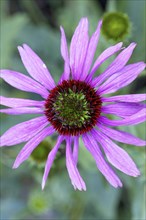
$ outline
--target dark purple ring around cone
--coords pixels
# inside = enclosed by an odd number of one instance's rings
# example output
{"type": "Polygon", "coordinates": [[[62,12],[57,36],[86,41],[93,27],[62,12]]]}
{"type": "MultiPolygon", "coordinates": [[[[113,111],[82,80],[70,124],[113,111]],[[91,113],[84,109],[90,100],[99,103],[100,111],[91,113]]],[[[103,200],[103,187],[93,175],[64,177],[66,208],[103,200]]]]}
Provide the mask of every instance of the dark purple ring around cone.
{"type": "Polygon", "coordinates": [[[64,80],[61,84],[57,85],[54,89],[51,90],[49,95],[45,103],[45,114],[48,120],[59,134],[62,135],[70,135],[75,136],[80,135],[89,131],[95,126],[100,115],[101,111],[101,106],[102,104],[100,96],[97,93],[94,88],[93,88],[88,84],[82,81],[74,80],[64,80]],[[81,126],[74,125],[72,126],[64,125],[63,123],[63,119],[58,118],[58,117],[54,108],[54,104],[58,96],[58,94],[64,93],[68,93],[70,88],[74,93],[83,93],[86,98],[89,108],[90,119],[89,119],[81,126]]]}

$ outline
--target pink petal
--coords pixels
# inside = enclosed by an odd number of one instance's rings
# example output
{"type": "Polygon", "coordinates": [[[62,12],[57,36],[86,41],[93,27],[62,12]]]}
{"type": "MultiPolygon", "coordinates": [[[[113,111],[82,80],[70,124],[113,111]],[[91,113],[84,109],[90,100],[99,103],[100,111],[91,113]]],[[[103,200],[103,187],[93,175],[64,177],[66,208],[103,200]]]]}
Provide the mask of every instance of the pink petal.
{"type": "Polygon", "coordinates": [[[60,146],[62,141],[63,141],[64,137],[63,136],[59,136],[56,144],[50,152],[48,156],[47,163],[46,161],[45,169],[42,181],[42,189],[44,189],[48,175],[50,171],[52,165],[54,161],[56,155],[60,146]]]}
{"type": "Polygon", "coordinates": [[[61,32],[61,53],[64,60],[64,72],[62,76],[60,81],[67,80],[69,79],[70,75],[70,67],[69,58],[68,49],[67,42],[64,30],[61,26],[60,28],[61,32]]]}
{"type": "Polygon", "coordinates": [[[133,135],[124,131],[115,130],[106,126],[102,125],[98,123],[97,127],[107,136],[112,139],[120,142],[132,145],[140,146],[144,146],[146,145],[146,141],[144,140],[139,139],[141,138],[136,137],[133,135]]]}
{"type": "Polygon", "coordinates": [[[20,47],[19,45],[18,49],[23,63],[29,74],[37,81],[42,84],[46,88],[50,90],[54,88],[55,87],[55,83],[49,71],[46,66],[36,53],[31,49],[28,45],[24,44],[23,47],[20,47]]]}
{"type": "Polygon", "coordinates": [[[72,139],[74,140],[73,153],[73,158],[76,165],[77,165],[78,160],[79,146],[79,138],[80,137],[76,136],[72,139]]]}
{"type": "Polygon", "coordinates": [[[89,136],[89,134],[84,134],[83,137],[83,141],[87,150],[91,153],[94,158],[96,162],[96,164],[101,173],[102,173],[109,183],[116,188],[118,187],[122,187],[122,184],[119,178],[118,177],[108,164],[105,160],[99,147],[97,144],[97,143],[93,137],[89,136]]]}
{"type": "Polygon", "coordinates": [[[103,116],[101,116],[98,120],[98,122],[100,122],[104,124],[105,125],[114,126],[118,126],[133,125],[141,123],[145,121],[146,119],[146,113],[145,109],[143,109],[141,110],[135,114],[132,115],[128,117],[121,120],[111,120],[103,116]]]}
{"type": "Polygon", "coordinates": [[[94,56],[97,46],[99,40],[101,27],[102,25],[102,21],[99,21],[96,31],[94,32],[89,42],[88,49],[87,47],[87,52],[85,60],[85,63],[83,68],[82,73],[80,76],[80,80],[85,80],[85,79],[88,74],[90,68],[93,61],[94,56]]]}
{"type": "Polygon", "coordinates": [[[102,113],[110,114],[114,114],[120,117],[123,117],[124,118],[132,115],[137,113],[139,111],[143,109],[145,109],[146,111],[146,104],[140,103],[131,103],[121,102],[119,103],[111,104],[104,106],[103,105],[101,109],[102,113]]]}
{"type": "Polygon", "coordinates": [[[29,77],[22,74],[21,73],[9,70],[0,70],[0,77],[3,79],[12,86],[18,89],[29,92],[33,92],[39,94],[44,98],[46,99],[47,98],[49,93],[48,92],[44,87],[29,77]]]}
{"type": "Polygon", "coordinates": [[[14,98],[9,98],[2,96],[0,96],[0,104],[6,106],[15,108],[20,107],[27,107],[29,106],[40,107],[44,106],[44,101],[38,101],[26,99],[14,98]]]}
{"type": "Polygon", "coordinates": [[[82,18],[79,23],[79,24],[76,29],[72,38],[70,48],[70,64],[72,76],[72,78],[76,80],[79,79],[79,78],[82,73],[83,68],[86,55],[88,44],[89,39],[88,32],[88,19],[86,18],[82,18]]]}
{"type": "Polygon", "coordinates": [[[146,64],[142,62],[138,62],[140,63],[131,64],[125,67],[120,71],[113,75],[102,85],[100,87],[98,90],[99,93],[102,94],[107,94],[115,92],[120,89],[126,86],[135,80],[140,73],[145,69],[146,65],[146,64]]]}
{"type": "Polygon", "coordinates": [[[115,45],[110,47],[103,51],[104,52],[100,54],[100,55],[96,60],[93,67],[92,68],[90,73],[88,77],[88,81],[90,81],[92,78],[94,74],[102,63],[106,61],[108,58],[116,53],[120,50],[121,50],[122,44],[122,42],[119,43],[115,45]]]}
{"type": "Polygon", "coordinates": [[[48,136],[52,134],[53,132],[54,134],[54,129],[51,125],[50,127],[46,128],[39,133],[35,136],[28,142],[26,144],[19,153],[14,163],[13,168],[18,168],[20,165],[21,164],[27,159],[28,159],[28,158],[32,152],[40,143],[42,141],[48,136]]]}
{"type": "Polygon", "coordinates": [[[66,165],[68,172],[70,178],[73,186],[74,186],[74,188],[79,190],[82,191],[80,190],[85,190],[86,192],[86,186],[81,176],[80,175],[75,163],[72,155],[71,148],[71,143],[70,138],[67,138],[66,143],[67,141],[66,148],[66,165]]]}
{"type": "Polygon", "coordinates": [[[119,71],[123,68],[130,58],[136,45],[135,43],[131,43],[128,47],[121,52],[109,66],[101,75],[97,77],[93,80],[93,84],[95,87],[99,86],[102,82],[110,76],[119,71]]]}
{"type": "Polygon", "coordinates": [[[121,171],[127,174],[128,175],[136,177],[136,176],[140,175],[140,173],[135,164],[126,151],[125,151],[117,145],[114,143],[106,136],[100,132],[96,130],[96,132],[94,129],[93,134],[94,136],[102,146],[104,150],[107,157],[107,158],[111,164],[121,171]]]}
{"type": "Polygon", "coordinates": [[[30,139],[40,131],[46,126],[49,124],[49,123],[46,117],[45,116],[41,116],[18,124],[14,126],[9,129],[1,136],[0,141],[0,146],[9,146],[17,144],[28,141],[30,139]]]}
{"type": "Polygon", "coordinates": [[[13,115],[30,114],[44,114],[44,110],[40,108],[34,108],[36,107],[32,108],[26,107],[21,107],[19,108],[12,108],[4,109],[0,109],[0,113],[3,113],[13,115]]]}
{"type": "Polygon", "coordinates": [[[102,101],[105,102],[116,102],[114,101],[123,102],[140,102],[146,100],[146,94],[132,94],[128,95],[121,95],[109,97],[102,97],[102,101]]]}

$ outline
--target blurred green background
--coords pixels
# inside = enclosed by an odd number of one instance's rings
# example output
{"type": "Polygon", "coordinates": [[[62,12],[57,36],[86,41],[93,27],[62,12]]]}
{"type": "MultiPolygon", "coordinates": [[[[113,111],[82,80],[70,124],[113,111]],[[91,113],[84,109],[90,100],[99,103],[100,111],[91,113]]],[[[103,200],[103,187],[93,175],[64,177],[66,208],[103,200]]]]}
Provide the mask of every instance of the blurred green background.
{"type": "MultiPolygon", "coordinates": [[[[12,170],[13,162],[23,145],[12,146],[1,150],[0,176],[1,180],[1,220],[11,219],[15,220],[36,219],[83,219],[116,220],[142,220],[146,219],[145,207],[146,203],[146,152],[144,148],[140,148],[133,146],[120,144],[132,157],[141,171],[141,176],[137,178],[129,177],[117,171],[123,182],[124,186],[122,189],[115,189],[107,183],[97,169],[95,163],[90,155],[84,148],[82,142],[80,144],[79,169],[87,185],[87,192],[74,191],[68,176],[65,165],[65,159],[63,150],[58,154],[49,176],[45,190],[42,193],[41,186],[41,182],[46,155],[46,150],[43,150],[46,143],[43,142],[38,150],[30,159],[25,162],[16,170],[12,170]],[[36,158],[39,154],[40,158],[36,158]]],[[[0,8],[1,12],[0,25],[1,30],[0,47],[0,67],[15,70],[27,74],[22,64],[16,47],[25,43],[32,47],[47,65],[55,80],[57,82],[63,70],[63,62],[60,53],[60,35],[59,26],[62,25],[65,29],[68,42],[69,43],[74,30],[81,17],[86,16],[90,22],[90,32],[92,33],[96,27],[98,20],[103,16],[105,12],[114,11],[124,12],[128,15],[132,25],[131,36],[125,40],[125,46],[134,41],[138,43],[130,62],[137,62],[145,59],[146,43],[146,27],[145,23],[146,15],[146,1],[144,0],[81,0],[0,0],[0,8]]],[[[38,95],[18,91],[5,83],[1,81],[1,93],[6,96],[13,97],[40,99],[38,95]]],[[[8,116],[3,114],[1,117],[1,134],[13,125],[33,117],[31,116],[8,116]]],[[[130,86],[119,91],[118,94],[135,93],[143,93],[145,90],[145,77],[143,72],[139,78],[130,86]]],[[[122,129],[130,132],[144,139],[146,134],[145,123],[137,126],[123,127],[122,129]]],[[[97,55],[114,42],[108,41],[101,35],[97,51],[97,55]]],[[[54,137],[46,140],[49,147],[52,148],[56,138],[54,137]]],[[[105,68],[105,64],[100,68],[99,73],[105,68]]],[[[107,66],[113,58],[106,63],[107,66]]]]}

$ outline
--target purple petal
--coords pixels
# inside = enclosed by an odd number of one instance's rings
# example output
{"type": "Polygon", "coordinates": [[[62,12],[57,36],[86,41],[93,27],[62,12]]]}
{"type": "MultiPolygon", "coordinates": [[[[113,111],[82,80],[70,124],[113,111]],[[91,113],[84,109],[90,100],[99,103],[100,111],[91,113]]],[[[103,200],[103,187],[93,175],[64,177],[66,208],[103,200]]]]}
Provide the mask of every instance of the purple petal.
{"type": "Polygon", "coordinates": [[[49,93],[45,88],[35,81],[29,77],[22,74],[21,73],[9,70],[0,70],[0,77],[2,78],[8,83],[12,86],[18,89],[29,92],[33,92],[39,94],[44,98],[46,99],[47,98],[49,93]]]}
{"type": "Polygon", "coordinates": [[[139,74],[145,69],[146,65],[146,64],[142,62],[138,62],[140,63],[131,64],[125,67],[120,71],[113,75],[102,85],[100,87],[98,90],[99,93],[102,94],[106,94],[115,92],[120,89],[126,86],[136,79],[139,74]]]}
{"type": "Polygon", "coordinates": [[[102,173],[110,184],[116,188],[118,187],[122,187],[122,184],[119,178],[118,177],[108,164],[105,160],[99,147],[97,144],[97,143],[93,137],[89,136],[89,134],[84,134],[83,137],[83,141],[87,149],[92,155],[94,158],[96,162],[96,164],[101,173],[102,173]]]}
{"type": "Polygon", "coordinates": [[[79,190],[82,191],[80,190],[85,190],[86,192],[86,186],[81,176],[80,175],[75,163],[72,155],[71,148],[71,139],[69,138],[67,138],[66,141],[67,142],[66,147],[66,165],[68,172],[70,178],[73,186],[74,186],[74,188],[79,190]]]}
{"type": "Polygon", "coordinates": [[[30,114],[44,114],[44,110],[40,108],[34,108],[36,107],[32,108],[26,107],[21,107],[19,108],[12,108],[4,109],[0,109],[0,113],[3,113],[13,115],[30,114]]]}
{"type": "Polygon", "coordinates": [[[46,161],[45,169],[42,181],[42,189],[44,189],[48,175],[50,171],[51,167],[53,163],[58,150],[60,146],[62,141],[63,141],[64,137],[63,136],[59,136],[56,144],[50,152],[48,156],[47,163],[46,161]]]}
{"type": "Polygon", "coordinates": [[[127,103],[121,102],[122,103],[117,103],[104,106],[102,106],[102,110],[101,108],[102,113],[110,114],[114,114],[120,117],[124,117],[123,118],[133,115],[131,114],[135,114],[139,111],[143,109],[145,109],[146,111],[146,104],[140,103],[129,103],[131,102],[127,103]]]}
{"type": "Polygon", "coordinates": [[[80,76],[82,73],[84,63],[86,55],[88,44],[89,39],[88,32],[88,19],[86,18],[82,18],[79,23],[79,24],[76,29],[72,38],[70,48],[70,65],[72,74],[72,78],[76,80],[78,80],[80,76]]]}
{"type": "Polygon", "coordinates": [[[28,142],[26,144],[19,153],[14,163],[13,168],[18,168],[20,165],[21,164],[27,159],[28,159],[28,158],[32,152],[40,143],[42,141],[48,136],[52,134],[53,132],[54,134],[54,129],[51,125],[50,127],[46,128],[39,133],[35,136],[28,142]]]}
{"type": "Polygon", "coordinates": [[[110,57],[116,53],[120,50],[121,50],[122,44],[122,42],[119,43],[115,45],[110,47],[103,51],[103,53],[101,53],[101,54],[96,60],[93,67],[92,68],[90,73],[88,77],[88,81],[90,81],[92,78],[94,74],[102,63],[104,62],[110,57]]]}
{"type": "Polygon", "coordinates": [[[69,58],[68,49],[67,42],[64,30],[61,26],[60,28],[61,32],[61,53],[64,60],[64,72],[62,76],[60,81],[67,80],[69,79],[70,75],[70,67],[69,58]]]}
{"type": "Polygon", "coordinates": [[[98,141],[102,146],[107,157],[107,158],[111,164],[121,171],[127,174],[128,175],[136,177],[136,176],[140,175],[140,173],[135,164],[126,151],[125,151],[117,145],[111,141],[108,137],[101,133],[101,132],[93,130],[92,133],[93,135],[98,141]]]}
{"type": "Polygon", "coordinates": [[[146,94],[132,94],[128,95],[123,95],[108,97],[102,97],[102,101],[105,102],[116,102],[114,101],[123,102],[140,102],[146,100],[146,94]]]}
{"type": "Polygon", "coordinates": [[[73,158],[76,165],[77,165],[78,160],[79,146],[79,137],[77,136],[75,136],[73,140],[74,140],[73,153],[73,158]]]}
{"type": "Polygon", "coordinates": [[[88,74],[90,68],[93,61],[94,56],[97,46],[99,40],[100,32],[102,24],[102,21],[99,21],[96,31],[94,32],[89,42],[88,49],[87,47],[87,52],[85,60],[85,63],[83,68],[82,73],[80,76],[80,80],[85,80],[85,79],[88,74]]]}
{"type": "Polygon", "coordinates": [[[49,71],[46,66],[36,53],[31,49],[28,45],[24,44],[23,47],[20,47],[19,45],[18,49],[23,63],[29,74],[37,81],[42,84],[46,88],[50,90],[54,88],[55,87],[55,83],[49,71]]]}
{"type": "Polygon", "coordinates": [[[40,131],[46,126],[49,124],[49,123],[46,117],[45,116],[41,116],[18,124],[12,127],[5,132],[1,137],[0,142],[0,146],[9,146],[21,143],[21,142],[25,142],[32,138],[35,135],[40,131]]]}
{"type": "Polygon", "coordinates": [[[123,68],[130,58],[136,45],[135,43],[131,43],[128,47],[121,52],[109,66],[100,76],[96,77],[93,81],[93,85],[96,87],[100,85],[103,81],[113,74],[119,71],[123,68]]]}
{"type": "Polygon", "coordinates": [[[14,98],[9,98],[2,96],[0,96],[0,104],[6,106],[15,108],[20,107],[27,107],[29,106],[40,107],[44,106],[44,101],[38,101],[26,99],[14,98]]]}
{"type": "Polygon", "coordinates": [[[115,130],[106,126],[99,124],[97,126],[102,132],[103,133],[112,139],[120,142],[132,145],[140,146],[144,146],[146,145],[146,141],[144,140],[139,139],[141,138],[136,137],[133,135],[124,131],[115,130]]]}
{"type": "Polygon", "coordinates": [[[121,120],[111,120],[103,116],[102,116],[97,120],[100,122],[106,125],[112,126],[133,125],[141,123],[145,121],[146,119],[146,113],[145,109],[143,109],[141,110],[135,114],[132,115],[128,117],[121,120]]]}

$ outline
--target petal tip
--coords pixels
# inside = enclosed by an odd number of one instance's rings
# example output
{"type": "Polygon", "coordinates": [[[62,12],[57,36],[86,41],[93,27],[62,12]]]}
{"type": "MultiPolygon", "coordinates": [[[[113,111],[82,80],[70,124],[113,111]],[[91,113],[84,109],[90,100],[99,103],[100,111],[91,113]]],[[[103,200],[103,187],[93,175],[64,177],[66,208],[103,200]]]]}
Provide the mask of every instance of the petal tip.
{"type": "Polygon", "coordinates": [[[98,23],[99,26],[101,26],[103,22],[103,20],[101,18],[98,23]]]}
{"type": "Polygon", "coordinates": [[[87,17],[83,17],[83,18],[80,19],[82,20],[88,20],[88,18],[87,17]]]}
{"type": "Polygon", "coordinates": [[[83,17],[83,19],[82,17],[79,23],[81,24],[82,23],[88,23],[88,18],[87,17],[83,17]]]}
{"type": "Polygon", "coordinates": [[[23,49],[22,46],[17,46],[18,51],[19,51],[23,49]]]}
{"type": "Polygon", "coordinates": [[[129,45],[134,48],[137,46],[137,43],[133,42],[129,45]]]}
{"type": "Polygon", "coordinates": [[[112,184],[113,187],[117,189],[118,188],[122,188],[123,186],[122,181],[121,183],[120,178],[116,183],[112,184]]]}
{"type": "Polygon", "coordinates": [[[123,43],[124,42],[119,42],[118,45],[120,47],[122,47],[123,43]]]}
{"type": "Polygon", "coordinates": [[[137,177],[141,175],[140,171],[137,169],[137,171],[135,173],[134,177],[137,177]]]}
{"type": "Polygon", "coordinates": [[[45,186],[45,181],[43,179],[42,184],[42,190],[44,190],[45,186]]]}
{"type": "Polygon", "coordinates": [[[13,169],[17,169],[19,166],[20,165],[14,162],[13,166],[12,167],[13,169]]]}
{"type": "Polygon", "coordinates": [[[83,191],[86,191],[87,190],[85,185],[83,188],[83,191]]]}
{"type": "Polygon", "coordinates": [[[30,49],[32,49],[25,43],[24,42],[23,47],[25,50],[30,49]]]}
{"type": "Polygon", "coordinates": [[[64,30],[62,26],[60,26],[60,30],[63,31],[64,30]]]}
{"type": "Polygon", "coordinates": [[[133,167],[133,171],[132,169],[130,174],[129,172],[129,176],[136,177],[140,176],[141,174],[138,168],[136,166],[134,169],[133,167]]]}
{"type": "Polygon", "coordinates": [[[123,186],[122,182],[120,181],[118,185],[118,188],[122,188],[123,186]]]}

